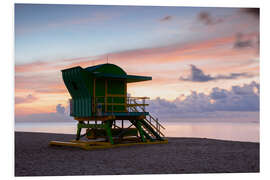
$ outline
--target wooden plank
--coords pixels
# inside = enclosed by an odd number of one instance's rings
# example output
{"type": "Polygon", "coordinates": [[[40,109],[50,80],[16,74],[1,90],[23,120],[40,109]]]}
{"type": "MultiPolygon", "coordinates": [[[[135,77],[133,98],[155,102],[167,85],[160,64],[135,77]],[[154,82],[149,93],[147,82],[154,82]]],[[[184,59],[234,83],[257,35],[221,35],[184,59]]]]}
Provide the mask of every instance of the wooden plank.
{"type": "MultiPolygon", "coordinates": [[[[111,148],[116,147],[120,147],[136,145],[140,145],[155,144],[167,144],[168,142],[168,140],[166,139],[163,141],[156,141],[152,142],[148,141],[144,142],[133,142],[129,143],[117,144],[112,145],[108,143],[100,142],[91,142],[93,143],[87,142],[77,141],[67,142],[55,141],[51,141],[49,144],[52,146],[63,146],[78,147],[86,150],[101,149],[111,148]]],[[[129,138],[125,139],[128,140],[128,139],[129,138]]]]}
{"type": "Polygon", "coordinates": [[[108,97],[125,97],[125,95],[121,94],[107,94],[108,97]]]}
{"type": "Polygon", "coordinates": [[[150,104],[146,104],[140,103],[142,104],[128,104],[127,106],[131,107],[135,107],[140,106],[138,107],[143,106],[148,106],[150,104]]]}
{"type": "Polygon", "coordinates": [[[111,115],[109,116],[99,116],[85,117],[74,117],[75,120],[80,121],[91,121],[95,120],[104,121],[115,119],[115,116],[111,115]]]}

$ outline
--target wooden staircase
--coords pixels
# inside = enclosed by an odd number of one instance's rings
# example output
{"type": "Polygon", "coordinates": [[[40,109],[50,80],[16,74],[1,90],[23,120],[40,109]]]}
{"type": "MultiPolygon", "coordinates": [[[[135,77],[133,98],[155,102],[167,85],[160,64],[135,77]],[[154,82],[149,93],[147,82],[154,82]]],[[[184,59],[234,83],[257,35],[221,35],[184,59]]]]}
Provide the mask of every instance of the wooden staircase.
{"type": "MultiPolygon", "coordinates": [[[[154,117],[150,114],[146,116],[146,117],[142,122],[142,127],[145,132],[149,135],[151,139],[156,139],[163,140],[163,139],[165,136],[162,131],[163,130],[165,130],[165,127],[160,124],[158,120],[159,119],[154,117]]],[[[140,104],[135,101],[137,100],[133,99],[132,100],[132,101],[128,103],[130,103],[134,104],[134,106],[130,106],[130,109],[128,109],[132,112],[146,112],[144,106],[140,106],[140,104]]]]}

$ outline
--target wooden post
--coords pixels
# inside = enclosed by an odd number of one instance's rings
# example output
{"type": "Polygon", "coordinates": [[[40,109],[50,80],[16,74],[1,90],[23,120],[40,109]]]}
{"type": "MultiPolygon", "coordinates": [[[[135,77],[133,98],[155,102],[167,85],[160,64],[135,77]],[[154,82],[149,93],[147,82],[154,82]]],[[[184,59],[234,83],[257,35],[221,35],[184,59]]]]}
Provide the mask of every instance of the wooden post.
{"type": "Polygon", "coordinates": [[[142,126],[140,120],[136,121],[135,122],[136,125],[134,126],[137,126],[137,128],[139,131],[141,139],[142,142],[146,142],[145,135],[143,131],[142,126]]]}
{"type": "Polygon", "coordinates": [[[108,139],[111,144],[114,144],[113,137],[112,139],[111,127],[112,123],[111,120],[107,120],[106,122],[105,120],[105,131],[106,129],[108,139]]]}
{"type": "Polygon", "coordinates": [[[105,112],[107,112],[107,78],[105,81],[105,97],[104,101],[105,105],[105,112]]]}
{"type": "Polygon", "coordinates": [[[96,97],[95,99],[96,95],[95,91],[96,89],[96,78],[94,78],[93,91],[93,100],[94,100],[93,104],[94,108],[93,106],[93,111],[95,114],[96,104],[96,97]]]}
{"type": "Polygon", "coordinates": [[[80,123],[82,122],[78,122],[77,127],[77,129],[76,140],[79,140],[80,139],[81,129],[80,123]]]}
{"type": "Polygon", "coordinates": [[[145,113],[145,98],[143,98],[143,110],[145,113]]]}
{"type": "Polygon", "coordinates": [[[127,106],[127,82],[125,79],[124,84],[125,82],[124,91],[124,97],[125,107],[125,111],[128,111],[127,106]]]}
{"type": "Polygon", "coordinates": [[[113,103],[114,103],[113,98],[112,96],[112,115],[113,113],[114,115],[113,108],[114,104],[113,103]]]}
{"type": "Polygon", "coordinates": [[[156,127],[158,130],[158,117],[156,120],[156,127]]]}

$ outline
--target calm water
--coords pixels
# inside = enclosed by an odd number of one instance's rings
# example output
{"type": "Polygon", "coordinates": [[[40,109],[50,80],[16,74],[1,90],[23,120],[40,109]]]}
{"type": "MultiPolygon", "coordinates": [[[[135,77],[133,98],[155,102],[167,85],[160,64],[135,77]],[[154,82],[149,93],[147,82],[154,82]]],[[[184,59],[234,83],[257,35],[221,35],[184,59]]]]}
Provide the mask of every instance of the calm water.
{"type": "MultiPolygon", "coordinates": [[[[259,142],[259,123],[241,123],[207,122],[194,122],[190,123],[180,122],[175,123],[162,123],[166,129],[164,134],[168,137],[192,137],[209,138],[226,140],[243,141],[255,142],[259,142]]],[[[61,123],[57,122],[49,123],[29,123],[24,122],[22,123],[15,123],[15,131],[36,132],[60,133],[69,134],[76,134],[76,122],[69,122],[61,123]]]]}

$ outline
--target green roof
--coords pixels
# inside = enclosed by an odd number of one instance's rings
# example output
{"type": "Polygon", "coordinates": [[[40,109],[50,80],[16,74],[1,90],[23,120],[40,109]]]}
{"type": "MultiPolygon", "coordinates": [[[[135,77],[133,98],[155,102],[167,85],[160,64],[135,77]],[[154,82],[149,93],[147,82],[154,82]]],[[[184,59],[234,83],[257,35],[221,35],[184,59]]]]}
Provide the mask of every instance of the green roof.
{"type": "Polygon", "coordinates": [[[143,81],[152,80],[152,77],[148,76],[142,76],[132,75],[128,75],[123,69],[116,65],[108,63],[104,64],[100,64],[95,66],[92,66],[85,68],[84,69],[79,66],[74,67],[62,70],[62,72],[72,69],[80,69],[85,72],[89,73],[93,76],[99,78],[122,79],[126,79],[128,83],[137,82],[143,81]]]}
{"type": "Polygon", "coordinates": [[[138,82],[143,81],[152,80],[152,77],[148,76],[126,75],[128,74],[123,70],[123,69],[116,65],[107,63],[108,64],[102,64],[85,68],[86,71],[89,72],[96,77],[105,78],[125,79],[126,79],[128,83],[134,82],[138,82]]]}

